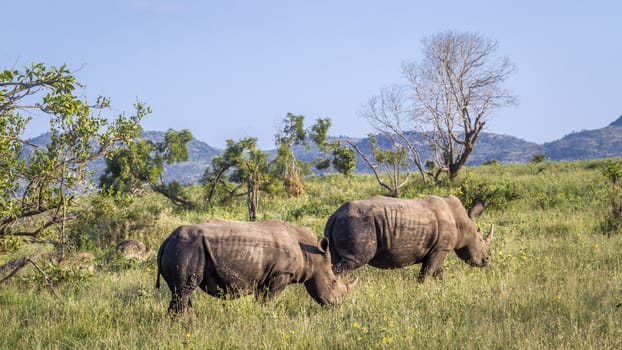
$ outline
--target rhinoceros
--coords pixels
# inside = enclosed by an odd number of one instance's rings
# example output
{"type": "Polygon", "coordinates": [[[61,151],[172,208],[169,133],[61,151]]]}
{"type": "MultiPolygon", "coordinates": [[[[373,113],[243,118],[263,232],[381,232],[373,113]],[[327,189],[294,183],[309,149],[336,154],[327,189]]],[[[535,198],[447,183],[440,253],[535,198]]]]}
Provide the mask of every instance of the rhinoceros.
{"type": "Polygon", "coordinates": [[[162,244],[157,255],[158,272],[156,287],[160,287],[160,274],[164,277],[172,294],[168,312],[181,313],[193,307],[189,296],[197,286],[212,296],[224,298],[234,298],[253,293],[258,301],[265,302],[275,300],[289,283],[304,283],[307,291],[316,302],[323,305],[340,303],[345,295],[357,282],[345,284],[333,274],[328,240],[323,237],[317,238],[309,229],[281,221],[245,222],[214,219],[203,223],[179,226],[162,244]]]}
{"type": "Polygon", "coordinates": [[[422,283],[428,274],[442,278],[442,264],[449,251],[454,250],[458,257],[470,265],[478,267],[486,266],[489,260],[487,252],[493,235],[494,225],[492,225],[489,233],[485,238],[475,224],[474,218],[484,211],[484,203],[479,203],[467,211],[458,198],[452,197],[443,198],[436,196],[429,196],[413,199],[399,199],[381,196],[377,196],[364,200],[351,201],[342,205],[327,221],[324,234],[330,243],[334,272],[338,275],[360,267],[366,264],[379,268],[386,269],[398,268],[418,263],[422,264],[418,279],[422,283]]]}

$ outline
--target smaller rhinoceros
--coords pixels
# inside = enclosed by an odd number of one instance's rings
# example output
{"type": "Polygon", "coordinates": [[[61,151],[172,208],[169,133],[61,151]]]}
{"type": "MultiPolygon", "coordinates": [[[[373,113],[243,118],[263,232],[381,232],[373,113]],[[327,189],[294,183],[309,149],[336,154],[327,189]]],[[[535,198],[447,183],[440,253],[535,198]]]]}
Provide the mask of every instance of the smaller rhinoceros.
{"type": "Polygon", "coordinates": [[[263,302],[273,300],[291,283],[303,283],[313,299],[320,304],[338,304],[357,281],[346,285],[336,277],[331,268],[331,258],[327,239],[323,238],[318,239],[311,231],[303,227],[281,221],[245,222],[214,219],[201,224],[179,226],[162,244],[157,255],[158,273],[156,288],[160,285],[160,273],[164,278],[172,293],[168,312],[180,313],[191,307],[190,295],[197,286],[212,296],[227,298],[233,298],[253,293],[258,300],[263,302]]]}
{"type": "Polygon", "coordinates": [[[334,273],[340,274],[360,267],[365,264],[384,269],[398,268],[418,263],[422,264],[418,281],[423,281],[428,274],[441,278],[442,264],[448,253],[453,250],[462,260],[473,266],[482,267],[488,264],[488,250],[493,234],[493,227],[485,238],[476,227],[474,220],[484,209],[484,205],[479,203],[467,211],[458,198],[452,197],[443,198],[435,196],[429,196],[413,199],[399,199],[381,196],[377,196],[366,200],[351,201],[344,204],[329,218],[325,226],[325,236],[330,242],[334,273]]]}

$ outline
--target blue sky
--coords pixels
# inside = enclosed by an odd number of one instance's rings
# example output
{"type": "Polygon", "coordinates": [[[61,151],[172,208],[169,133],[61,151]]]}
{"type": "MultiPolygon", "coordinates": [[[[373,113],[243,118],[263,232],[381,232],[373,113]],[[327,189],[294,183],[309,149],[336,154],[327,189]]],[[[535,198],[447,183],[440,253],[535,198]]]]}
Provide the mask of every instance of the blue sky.
{"type": "MultiPolygon", "coordinates": [[[[5,1],[0,7],[3,33],[0,49],[0,69],[23,66],[34,61],[56,66],[66,63],[82,83],[87,84],[86,97],[93,102],[98,95],[109,96],[116,111],[133,112],[132,105],[137,98],[151,106],[154,112],[142,123],[146,130],[190,129],[195,137],[215,147],[225,147],[225,140],[251,136],[258,137],[261,148],[272,148],[277,127],[288,112],[305,115],[309,125],[317,118],[329,117],[332,121],[331,135],[365,136],[373,130],[358,112],[368,99],[384,87],[405,81],[400,71],[403,62],[420,60],[421,39],[446,30],[475,32],[499,41],[499,54],[509,57],[519,69],[505,85],[520,98],[517,106],[497,110],[489,119],[486,131],[507,134],[538,143],[552,141],[574,131],[604,127],[622,114],[622,1],[438,1],[254,1],[126,0],[93,1],[77,0],[35,1],[5,1]]],[[[46,130],[47,122],[40,114],[30,123],[29,134],[36,135],[46,130]]]]}

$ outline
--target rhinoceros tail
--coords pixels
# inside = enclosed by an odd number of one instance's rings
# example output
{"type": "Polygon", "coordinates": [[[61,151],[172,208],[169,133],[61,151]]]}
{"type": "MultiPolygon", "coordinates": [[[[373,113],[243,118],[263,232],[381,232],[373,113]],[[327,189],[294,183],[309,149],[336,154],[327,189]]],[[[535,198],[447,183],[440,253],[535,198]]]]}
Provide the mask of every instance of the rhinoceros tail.
{"type": "Polygon", "coordinates": [[[169,238],[167,238],[162,244],[159,249],[157,257],[157,275],[155,287],[158,289],[160,288],[160,278],[162,269],[161,268],[161,263],[163,252],[163,251],[169,240],[169,238]]]}

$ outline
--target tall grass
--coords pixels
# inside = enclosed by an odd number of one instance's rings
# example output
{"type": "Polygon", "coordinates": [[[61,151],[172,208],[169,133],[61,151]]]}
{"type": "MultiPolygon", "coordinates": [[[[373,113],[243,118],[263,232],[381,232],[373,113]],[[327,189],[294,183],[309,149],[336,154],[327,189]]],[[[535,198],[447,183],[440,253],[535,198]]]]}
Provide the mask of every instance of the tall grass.
{"type": "MultiPolygon", "coordinates": [[[[170,294],[166,287],[155,290],[155,257],[143,263],[121,264],[105,251],[97,252],[96,272],[59,273],[62,269],[52,266],[45,267],[56,280],[57,298],[42,285],[38,271],[27,267],[0,288],[0,348],[47,349],[137,349],[141,348],[200,349],[404,349],[452,348],[456,349],[622,349],[622,236],[606,234],[598,230],[608,204],[598,162],[545,163],[544,170],[528,165],[484,166],[470,169],[463,183],[434,187],[413,184],[406,193],[411,197],[425,193],[458,194],[465,189],[480,188],[487,197],[501,196],[508,205],[489,209],[478,221],[485,231],[491,223],[496,226],[489,267],[480,269],[469,267],[451,253],[445,263],[444,279],[417,284],[418,265],[396,270],[381,270],[366,266],[351,273],[346,279],[359,277],[359,283],[340,306],[325,308],[316,304],[301,285],[290,285],[275,304],[260,305],[251,296],[229,301],[213,298],[198,290],[193,294],[194,314],[172,319],[166,313],[170,294]],[[488,191],[479,184],[500,187],[515,186],[519,195],[506,197],[507,191],[488,191]]],[[[303,224],[321,235],[325,218],[346,200],[368,197],[382,192],[369,175],[350,178],[332,175],[309,179],[306,198],[263,198],[259,219],[278,218],[303,224]]],[[[212,216],[245,219],[244,204],[233,204],[207,213],[162,211],[157,222],[138,233],[155,248],[174,226],[186,222],[198,222],[212,216]]]]}

